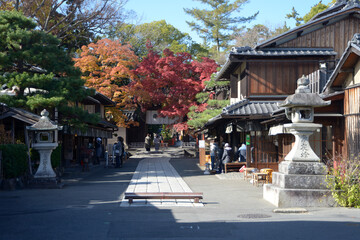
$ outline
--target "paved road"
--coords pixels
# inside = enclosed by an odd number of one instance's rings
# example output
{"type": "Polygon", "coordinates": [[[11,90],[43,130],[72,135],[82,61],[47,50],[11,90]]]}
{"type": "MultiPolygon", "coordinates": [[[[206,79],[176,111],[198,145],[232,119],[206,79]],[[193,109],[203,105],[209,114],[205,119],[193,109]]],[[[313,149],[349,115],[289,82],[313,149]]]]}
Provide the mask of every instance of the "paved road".
{"type": "MultiPolygon", "coordinates": [[[[166,192],[187,193],[191,193],[192,191],[170,163],[170,157],[147,157],[140,161],[125,193],[153,193],[166,192]]],[[[203,206],[203,203],[194,203],[194,201],[189,199],[162,199],[135,199],[132,204],[129,204],[127,200],[123,198],[120,206],[125,207],[153,206],[160,207],[180,206],[187,207],[203,206]]]]}
{"type": "Polygon", "coordinates": [[[205,175],[197,165],[197,159],[184,158],[180,149],[170,149],[162,154],[145,154],[140,152],[125,163],[123,168],[118,169],[95,167],[88,173],[82,173],[77,170],[66,176],[66,186],[62,189],[30,189],[8,192],[4,191],[0,192],[0,240],[27,239],[56,240],[83,239],[89,240],[148,239],[326,239],[359,239],[360,233],[360,210],[343,208],[308,208],[309,212],[304,214],[286,214],[272,213],[275,207],[262,199],[262,188],[253,186],[247,182],[233,176],[219,178],[214,175],[205,175]],[[185,207],[179,206],[159,207],[155,206],[129,207],[119,207],[124,194],[129,185],[139,162],[145,158],[169,158],[171,164],[193,192],[204,192],[204,207],[185,207]]]}

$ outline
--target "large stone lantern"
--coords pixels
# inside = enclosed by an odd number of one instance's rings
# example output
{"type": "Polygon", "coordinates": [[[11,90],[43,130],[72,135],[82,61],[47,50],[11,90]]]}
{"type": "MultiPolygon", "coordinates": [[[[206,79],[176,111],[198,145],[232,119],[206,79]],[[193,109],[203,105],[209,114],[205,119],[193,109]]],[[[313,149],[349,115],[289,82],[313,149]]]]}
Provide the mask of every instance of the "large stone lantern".
{"type": "Polygon", "coordinates": [[[34,176],[35,179],[51,181],[56,182],[56,175],[51,165],[51,154],[54,149],[58,146],[58,140],[57,138],[59,129],[60,131],[62,127],[60,127],[52,123],[51,122],[48,117],[49,113],[45,109],[41,112],[41,116],[40,120],[31,126],[27,127],[28,131],[29,131],[29,135],[32,140],[32,148],[36,149],[39,153],[40,157],[40,164],[34,176]]]}
{"type": "Polygon", "coordinates": [[[311,93],[309,86],[309,80],[304,76],[297,81],[298,87],[294,94],[287,97],[285,101],[279,104],[280,107],[284,107],[287,117],[293,122],[289,124],[284,124],[284,127],[287,131],[295,136],[295,142],[290,152],[279,165],[279,172],[274,172],[272,176],[273,183],[264,185],[263,198],[278,207],[301,207],[328,206],[333,204],[333,200],[326,186],[326,179],[327,170],[325,165],[315,153],[311,147],[309,141],[309,136],[322,127],[322,125],[313,123],[314,117],[314,108],[328,105],[332,102],[322,100],[317,93],[311,93]]]}
{"type": "Polygon", "coordinates": [[[295,143],[293,148],[285,158],[286,161],[294,162],[298,161],[315,162],[320,162],[320,158],[313,151],[309,143],[309,136],[322,127],[322,124],[313,124],[314,116],[314,108],[330,105],[331,101],[325,101],[321,99],[317,93],[312,93],[308,85],[310,80],[304,76],[297,81],[298,87],[293,95],[291,95],[285,99],[285,101],[279,104],[279,107],[284,107],[288,119],[293,122],[290,124],[284,124],[284,128],[286,129],[295,136],[295,143]]]}

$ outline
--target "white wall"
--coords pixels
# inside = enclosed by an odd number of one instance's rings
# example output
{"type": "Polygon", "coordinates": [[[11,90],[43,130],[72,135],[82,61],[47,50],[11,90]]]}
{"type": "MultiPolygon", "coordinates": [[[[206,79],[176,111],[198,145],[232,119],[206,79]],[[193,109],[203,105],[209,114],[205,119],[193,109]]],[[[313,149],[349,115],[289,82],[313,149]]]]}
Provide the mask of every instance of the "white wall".
{"type": "Polygon", "coordinates": [[[234,73],[238,75],[237,81],[236,86],[237,84],[237,97],[235,98],[230,98],[230,104],[233,104],[240,101],[244,99],[244,98],[241,94],[241,83],[240,79],[241,73],[245,70],[246,66],[245,62],[244,64],[243,62],[240,67],[237,69],[236,70],[234,73]]]}
{"type": "Polygon", "coordinates": [[[119,128],[117,132],[116,130],[113,135],[113,137],[108,139],[108,144],[115,144],[113,143],[117,142],[117,137],[121,136],[122,138],[123,136],[125,143],[126,141],[126,128],[119,128]],[[117,134],[117,136],[114,136],[114,134],[117,134]]]}

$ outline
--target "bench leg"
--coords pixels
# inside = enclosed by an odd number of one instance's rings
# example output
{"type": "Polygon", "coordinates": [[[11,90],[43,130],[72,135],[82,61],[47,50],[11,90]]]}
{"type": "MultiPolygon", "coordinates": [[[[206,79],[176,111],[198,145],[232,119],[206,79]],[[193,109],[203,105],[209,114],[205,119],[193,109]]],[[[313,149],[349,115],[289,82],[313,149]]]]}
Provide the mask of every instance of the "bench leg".
{"type": "Polygon", "coordinates": [[[131,198],[129,198],[128,201],[129,204],[132,204],[133,203],[133,199],[131,198]]]}
{"type": "Polygon", "coordinates": [[[194,203],[199,203],[199,198],[194,198],[194,203]]]}

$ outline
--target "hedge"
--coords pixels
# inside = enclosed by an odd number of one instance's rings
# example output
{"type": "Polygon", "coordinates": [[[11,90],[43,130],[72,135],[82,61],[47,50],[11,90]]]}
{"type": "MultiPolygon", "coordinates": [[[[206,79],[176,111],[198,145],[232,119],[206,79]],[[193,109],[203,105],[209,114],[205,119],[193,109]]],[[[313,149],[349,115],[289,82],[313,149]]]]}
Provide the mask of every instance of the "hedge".
{"type": "Polygon", "coordinates": [[[2,144],[4,145],[0,145],[0,149],[2,152],[2,162],[4,174],[4,178],[6,179],[19,177],[25,175],[28,169],[28,164],[27,149],[26,145],[22,144],[2,144]]]}

